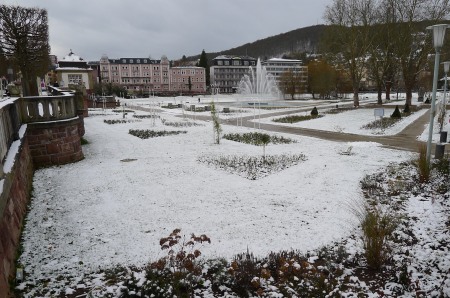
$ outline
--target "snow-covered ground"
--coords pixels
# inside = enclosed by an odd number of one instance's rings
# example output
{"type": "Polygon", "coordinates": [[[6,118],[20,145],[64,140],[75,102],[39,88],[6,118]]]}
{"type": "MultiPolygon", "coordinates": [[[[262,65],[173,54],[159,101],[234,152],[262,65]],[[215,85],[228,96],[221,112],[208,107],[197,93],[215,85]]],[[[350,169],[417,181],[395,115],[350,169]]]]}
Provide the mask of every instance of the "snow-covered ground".
{"type": "MultiPolygon", "coordinates": [[[[348,236],[355,229],[354,218],[348,204],[362,199],[359,180],[392,162],[410,160],[415,154],[383,148],[378,143],[338,143],[298,136],[282,135],[298,142],[292,144],[267,146],[266,155],[305,153],[307,160],[282,171],[257,180],[251,180],[209,167],[197,161],[200,156],[239,155],[259,156],[263,148],[222,139],[220,145],[214,144],[212,122],[195,121],[199,126],[176,128],[164,125],[158,120],[131,118],[132,112],[127,115],[128,123],[109,125],[103,119],[122,119],[122,114],[106,110],[95,110],[85,120],[87,145],[83,146],[85,160],[72,164],[39,170],[35,172],[33,197],[23,234],[23,251],[19,261],[25,269],[28,280],[39,280],[61,275],[74,275],[120,264],[125,265],[141,265],[162,257],[158,239],[168,235],[174,228],[181,228],[183,234],[207,234],[211,239],[211,244],[201,249],[205,257],[231,257],[248,249],[256,255],[265,255],[271,251],[297,249],[305,252],[348,236]],[[128,134],[129,129],[186,130],[186,134],[153,138],[144,140],[128,134]],[[342,155],[350,146],[352,155],[342,155]]],[[[345,127],[358,127],[373,120],[373,114],[368,116],[363,108],[358,111],[326,116],[330,121],[327,125],[317,120],[301,126],[323,129],[331,123],[342,128],[344,132],[361,133],[358,129],[351,131],[345,127]]],[[[184,121],[172,110],[161,109],[160,118],[174,122],[184,121]]],[[[223,125],[223,133],[250,132],[254,129],[223,125]]],[[[150,106],[146,99],[127,101],[128,105],[150,106]]],[[[397,127],[386,130],[385,134],[395,134],[405,126],[397,127]]]]}

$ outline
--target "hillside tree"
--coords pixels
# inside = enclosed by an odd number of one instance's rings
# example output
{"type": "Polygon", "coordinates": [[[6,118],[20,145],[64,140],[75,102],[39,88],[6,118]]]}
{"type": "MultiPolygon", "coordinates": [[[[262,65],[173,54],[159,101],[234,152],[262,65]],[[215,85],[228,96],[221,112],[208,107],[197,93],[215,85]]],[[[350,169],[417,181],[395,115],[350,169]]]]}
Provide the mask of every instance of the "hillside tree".
{"type": "Polygon", "coordinates": [[[20,70],[22,77],[22,88],[24,96],[29,96],[38,95],[37,77],[44,75],[48,71],[50,64],[49,53],[50,51],[48,29],[48,18],[46,9],[34,8],[28,8],[10,5],[0,5],[0,46],[5,56],[20,70]]]}

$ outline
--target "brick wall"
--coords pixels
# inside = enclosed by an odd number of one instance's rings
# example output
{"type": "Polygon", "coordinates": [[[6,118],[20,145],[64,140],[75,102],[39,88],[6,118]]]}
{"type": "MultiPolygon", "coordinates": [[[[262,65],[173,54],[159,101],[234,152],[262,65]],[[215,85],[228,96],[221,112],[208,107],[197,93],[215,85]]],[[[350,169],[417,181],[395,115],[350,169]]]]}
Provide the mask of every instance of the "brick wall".
{"type": "Polygon", "coordinates": [[[28,123],[27,137],[31,155],[36,168],[56,165],[60,165],[75,162],[84,158],[81,147],[80,134],[84,132],[83,118],[75,118],[73,119],[55,122],[37,123],[28,123]]]}
{"type": "Polygon", "coordinates": [[[30,194],[30,190],[32,186],[33,170],[33,164],[26,137],[22,139],[22,143],[11,172],[6,174],[3,181],[3,192],[0,193],[0,297],[8,297],[9,293],[9,279],[13,278],[15,271],[15,263],[16,251],[19,246],[20,240],[20,236],[23,220],[25,216],[30,194]]]}

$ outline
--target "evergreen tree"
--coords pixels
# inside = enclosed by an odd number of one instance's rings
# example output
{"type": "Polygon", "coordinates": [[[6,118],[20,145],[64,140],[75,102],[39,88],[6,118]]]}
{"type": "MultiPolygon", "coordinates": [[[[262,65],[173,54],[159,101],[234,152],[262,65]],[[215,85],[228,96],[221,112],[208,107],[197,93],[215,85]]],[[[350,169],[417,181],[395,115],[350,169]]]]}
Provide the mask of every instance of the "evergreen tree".
{"type": "Polygon", "coordinates": [[[188,87],[190,94],[192,90],[192,83],[190,75],[188,78],[188,87]]]}
{"type": "Polygon", "coordinates": [[[399,109],[398,105],[397,105],[394,111],[391,116],[391,118],[401,118],[401,113],[399,109]]]}
{"type": "Polygon", "coordinates": [[[210,86],[210,72],[208,60],[206,55],[205,50],[203,50],[200,56],[199,63],[198,61],[198,66],[201,67],[205,68],[206,84],[208,86],[210,86]]]}

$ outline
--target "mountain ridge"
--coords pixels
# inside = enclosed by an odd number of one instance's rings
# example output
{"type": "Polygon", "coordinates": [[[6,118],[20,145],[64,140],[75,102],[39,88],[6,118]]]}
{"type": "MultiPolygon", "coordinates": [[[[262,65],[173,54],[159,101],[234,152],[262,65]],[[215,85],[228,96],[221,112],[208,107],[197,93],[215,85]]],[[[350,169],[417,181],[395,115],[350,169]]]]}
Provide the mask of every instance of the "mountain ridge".
{"type": "MultiPolygon", "coordinates": [[[[249,56],[254,58],[269,59],[267,58],[280,57],[288,53],[301,52],[306,52],[315,53],[318,47],[321,35],[322,35],[327,25],[320,24],[292,30],[287,32],[272,36],[242,45],[237,47],[222,51],[209,53],[205,51],[209,62],[210,61],[220,55],[245,56],[249,56]]],[[[187,57],[187,60],[194,61],[199,59],[200,55],[187,57]]]]}

